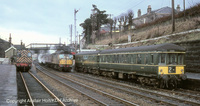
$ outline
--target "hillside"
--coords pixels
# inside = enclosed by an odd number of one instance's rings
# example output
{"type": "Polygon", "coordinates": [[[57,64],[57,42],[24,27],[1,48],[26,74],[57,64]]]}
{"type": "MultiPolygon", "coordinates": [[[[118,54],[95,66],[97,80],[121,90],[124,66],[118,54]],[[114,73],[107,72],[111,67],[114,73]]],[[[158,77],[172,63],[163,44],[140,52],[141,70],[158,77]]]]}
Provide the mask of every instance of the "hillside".
{"type": "MultiPolygon", "coordinates": [[[[140,26],[137,26],[136,29],[127,31],[117,32],[113,33],[113,38],[111,39],[109,34],[108,34],[101,36],[100,40],[96,40],[96,44],[94,45],[111,45],[109,46],[97,48],[93,45],[88,45],[87,49],[88,48],[99,49],[105,49],[123,47],[136,46],[147,45],[165,43],[172,43],[185,41],[192,40],[196,40],[200,39],[200,32],[198,31],[194,32],[190,32],[182,34],[179,34],[175,36],[165,37],[160,39],[150,40],[148,41],[149,38],[150,39],[156,38],[172,34],[172,29],[171,20],[169,15],[168,17],[164,17],[160,19],[154,21],[150,23],[144,24],[140,26]],[[128,43],[128,39],[128,35],[131,35],[131,42],[136,42],[138,43],[128,43]],[[122,43],[126,43],[128,44],[125,44],[119,45],[122,43]],[[137,42],[139,41],[143,41],[141,42],[137,42]],[[148,40],[147,41],[144,41],[144,40],[148,40]]],[[[174,34],[182,32],[186,32],[190,30],[199,29],[200,29],[200,4],[197,5],[187,10],[186,11],[186,17],[182,17],[184,16],[184,12],[182,12],[176,15],[175,25],[175,29],[177,29],[173,33],[174,34]]]]}

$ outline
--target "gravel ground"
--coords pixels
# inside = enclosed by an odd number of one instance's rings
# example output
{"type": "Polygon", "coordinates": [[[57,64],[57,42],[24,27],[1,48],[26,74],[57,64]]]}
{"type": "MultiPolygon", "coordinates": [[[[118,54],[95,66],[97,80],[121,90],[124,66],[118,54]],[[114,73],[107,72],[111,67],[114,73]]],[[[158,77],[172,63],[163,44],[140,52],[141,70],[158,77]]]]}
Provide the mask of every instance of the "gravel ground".
{"type": "Polygon", "coordinates": [[[128,93],[121,92],[117,90],[112,89],[104,87],[105,86],[101,86],[91,82],[85,81],[76,77],[74,77],[66,73],[65,75],[69,78],[73,79],[74,80],[82,83],[93,87],[95,88],[111,94],[119,97],[124,99],[138,104],[144,106],[154,106],[159,104],[152,103],[151,101],[147,100],[146,99],[131,95],[127,94],[128,93]]]}
{"type": "Polygon", "coordinates": [[[49,77],[38,71],[37,75],[42,79],[50,86],[54,89],[58,91],[63,94],[66,99],[67,97],[69,101],[70,100],[74,101],[75,105],[86,106],[90,105],[94,106],[98,106],[98,104],[97,104],[88,98],[81,94],[74,91],[59,83],[55,81],[49,77]]]}

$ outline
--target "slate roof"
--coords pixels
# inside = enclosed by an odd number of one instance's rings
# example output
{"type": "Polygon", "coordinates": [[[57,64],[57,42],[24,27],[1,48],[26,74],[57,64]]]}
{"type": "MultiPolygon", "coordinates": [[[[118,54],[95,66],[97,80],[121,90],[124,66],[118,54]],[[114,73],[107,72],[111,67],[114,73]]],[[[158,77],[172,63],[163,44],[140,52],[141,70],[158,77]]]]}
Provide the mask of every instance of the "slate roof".
{"type": "MultiPolygon", "coordinates": [[[[135,18],[137,19],[138,18],[145,17],[149,15],[151,15],[155,13],[156,14],[171,14],[172,12],[172,8],[167,6],[156,10],[154,10],[149,13],[144,14],[139,17],[135,18]]],[[[177,13],[177,10],[175,8],[175,13],[177,13]]]]}
{"type": "Polygon", "coordinates": [[[172,8],[171,8],[167,6],[168,7],[164,7],[153,11],[152,12],[160,14],[171,14],[172,12],[172,8]]]}
{"type": "Polygon", "coordinates": [[[12,45],[18,50],[25,49],[25,46],[24,45],[20,46],[22,45],[12,45]]]}

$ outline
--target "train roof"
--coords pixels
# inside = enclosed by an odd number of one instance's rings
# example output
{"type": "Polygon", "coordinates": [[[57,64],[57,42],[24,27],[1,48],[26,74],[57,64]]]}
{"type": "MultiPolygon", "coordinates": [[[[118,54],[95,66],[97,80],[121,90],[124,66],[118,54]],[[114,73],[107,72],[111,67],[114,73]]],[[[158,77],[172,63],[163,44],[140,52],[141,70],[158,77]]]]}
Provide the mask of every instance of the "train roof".
{"type": "Polygon", "coordinates": [[[71,54],[71,52],[70,51],[58,50],[54,53],[51,54],[71,54]]]}
{"type": "Polygon", "coordinates": [[[184,52],[186,50],[182,47],[171,43],[167,43],[163,44],[153,45],[146,46],[130,47],[126,48],[112,49],[99,51],[83,52],[76,54],[77,55],[83,55],[100,54],[115,53],[130,52],[138,52],[153,51],[167,51],[171,50],[184,52]]]}
{"type": "Polygon", "coordinates": [[[76,54],[77,55],[88,55],[91,54],[89,55],[93,54],[97,54],[101,51],[89,51],[85,52],[81,52],[76,54]]]}
{"type": "Polygon", "coordinates": [[[171,50],[180,51],[184,51],[186,50],[182,47],[171,43],[167,43],[163,44],[154,45],[146,46],[133,47],[123,48],[115,49],[105,50],[101,51],[100,54],[113,53],[128,52],[138,52],[153,51],[167,51],[171,50]]]}

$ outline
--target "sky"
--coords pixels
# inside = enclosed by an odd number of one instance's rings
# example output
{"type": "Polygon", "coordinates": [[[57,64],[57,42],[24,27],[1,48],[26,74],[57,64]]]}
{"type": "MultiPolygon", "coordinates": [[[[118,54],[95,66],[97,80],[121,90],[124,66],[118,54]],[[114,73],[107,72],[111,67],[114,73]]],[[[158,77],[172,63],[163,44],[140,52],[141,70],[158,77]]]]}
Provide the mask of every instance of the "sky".
{"type": "MultiPolygon", "coordinates": [[[[152,11],[166,6],[171,7],[171,0],[0,0],[0,38],[9,41],[9,35],[11,32],[12,40],[12,44],[20,44],[21,41],[27,45],[31,43],[59,43],[59,39],[61,38],[61,43],[69,44],[70,36],[70,32],[69,25],[73,24],[73,42],[74,40],[74,9],[78,10],[76,15],[77,19],[76,24],[78,35],[82,34],[83,30],[80,24],[84,22],[84,20],[90,17],[92,7],[92,3],[96,5],[98,9],[106,11],[106,14],[111,14],[112,17],[116,17],[123,13],[127,13],[128,10],[133,10],[134,14],[134,18],[136,18],[138,9],[141,9],[142,14],[146,14],[148,5],[151,5],[152,11]]],[[[200,2],[200,0],[186,0],[186,9],[200,2]]],[[[175,8],[179,4],[183,11],[183,0],[175,0],[175,8]]]]}

